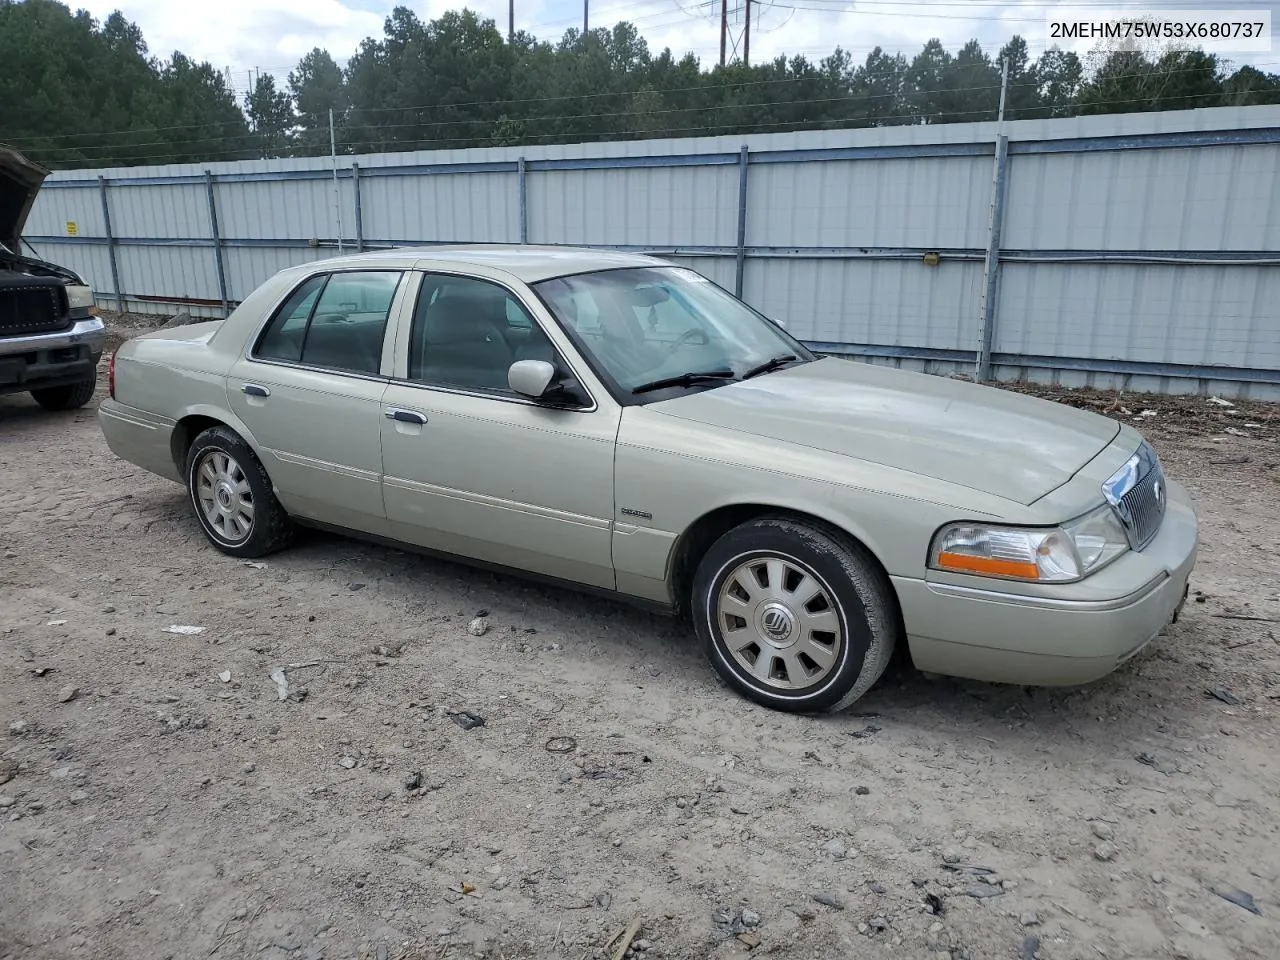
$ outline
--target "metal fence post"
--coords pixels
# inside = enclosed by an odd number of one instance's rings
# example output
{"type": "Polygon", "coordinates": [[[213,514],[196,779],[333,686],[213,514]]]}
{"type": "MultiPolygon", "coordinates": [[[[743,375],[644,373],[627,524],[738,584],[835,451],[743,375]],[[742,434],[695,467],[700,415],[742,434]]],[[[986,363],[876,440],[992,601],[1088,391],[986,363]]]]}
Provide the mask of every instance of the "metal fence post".
{"type": "Polygon", "coordinates": [[[746,245],[746,232],[748,173],[748,147],[744,144],[740,150],[738,167],[739,177],[737,232],[735,288],[735,296],[741,298],[743,294],[746,245]]]}
{"type": "Polygon", "coordinates": [[[362,213],[361,186],[360,168],[358,163],[352,162],[351,166],[353,185],[354,219],[355,243],[357,252],[364,252],[364,243],[362,213]]]}
{"type": "Polygon", "coordinates": [[[215,198],[214,181],[211,171],[205,170],[205,177],[207,192],[209,217],[215,255],[218,282],[224,317],[229,313],[229,306],[222,244],[219,230],[215,198]]]}
{"type": "Polygon", "coordinates": [[[100,194],[113,286],[113,292],[117,306],[117,312],[123,313],[123,301],[118,269],[116,245],[111,223],[108,199],[108,190],[105,176],[98,176],[100,194]]]}
{"type": "Polygon", "coordinates": [[[996,138],[989,219],[988,240],[984,264],[984,279],[981,312],[981,323],[976,366],[976,373],[978,381],[989,381],[992,376],[992,358],[994,338],[996,330],[996,305],[1000,267],[999,257],[1004,211],[1008,163],[1008,137],[1002,134],[996,138]]]}
{"type": "Polygon", "coordinates": [[[527,174],[525,158],[520,156],[517,162],[519,229],[519,241],[522,245],[528,243],[527,187],[527,174]]]}

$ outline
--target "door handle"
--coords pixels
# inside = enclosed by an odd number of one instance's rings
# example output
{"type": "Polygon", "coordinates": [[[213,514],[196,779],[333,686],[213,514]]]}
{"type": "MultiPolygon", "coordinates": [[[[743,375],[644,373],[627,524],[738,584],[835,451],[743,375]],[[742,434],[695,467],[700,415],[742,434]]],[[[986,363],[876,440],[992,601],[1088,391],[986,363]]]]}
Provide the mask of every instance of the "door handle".
{"type": "Polygon", "coordinates": [[[250,383],[246,383],[242,385],[242,390],[245,395],[265,398],[270,396],[270,390],[266,387],[258,384],[250,383]]]}
{"type": "Polygon", "coordinates": [[[424,425],[428,422],[428,418],[424,415],[418,412],[399,408],[387,408],[385,414],[387,418],[395,421],[419,425],[424,425]]]}

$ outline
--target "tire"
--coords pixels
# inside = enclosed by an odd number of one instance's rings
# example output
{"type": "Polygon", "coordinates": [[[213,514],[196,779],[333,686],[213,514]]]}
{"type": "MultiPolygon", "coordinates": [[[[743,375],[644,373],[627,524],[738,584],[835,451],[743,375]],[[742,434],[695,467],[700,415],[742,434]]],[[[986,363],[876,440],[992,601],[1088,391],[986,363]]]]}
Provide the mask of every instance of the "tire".
{"type": "Polygon", "coordinates": [[[899,614],[891,585],[867,552],[855,542],[807,522],[780,517],[765,517],[745,523],[722,535],[703,556],[693,579],[691,608],[703,650],[720,676],[740,694],[762,705],[787,712],[810,713],[844,710],[866,693],[884,673],[900,635],[899,614]]]}
{"type": "Polygon", "coordinates": [[[80,408],[87,404],[92,398],[96,389],[96,378],[67,385],[32,390],[31,395],[39,405],[48,410],[63,411],[80,408]]]}
{"type": "Polygon", "coordinates": [[[214,426],[200,433],[191,445],[185,463],[186,484],[196,517],[205,535],[218,550],[233,557],[254,558],[275,552],[287,546],[295,536],[293,523],[275,496],[266,470],[252,450],[235,432],[224,426],[214,426]]]}

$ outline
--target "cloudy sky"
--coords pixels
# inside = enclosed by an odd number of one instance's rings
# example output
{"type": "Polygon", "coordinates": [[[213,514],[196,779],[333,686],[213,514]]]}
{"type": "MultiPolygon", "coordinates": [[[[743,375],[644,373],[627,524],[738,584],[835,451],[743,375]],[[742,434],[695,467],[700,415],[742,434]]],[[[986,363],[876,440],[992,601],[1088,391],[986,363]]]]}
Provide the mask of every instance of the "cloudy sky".
{"type": "MultiPolygon", "coordinates": [[[[1163,10],[1270,10],[1274,29],[1280,29],[1280,0],[1154,0],[1145,4],[1124,0],[1050,0],[1046,3],[967,0],[754,0],[751,61],[783,53],[804,55],[816,61],[839,44],[861,61],[875,45],[912,55],[928,39],[936,36],[952,49],[975,37],[993,52],[1015,32],[1026,38],[1034,56],[1046,47],[1045,13],[1048,7],[1163,10]]],[[[251,68],[283,76],[313,46],[326,47],[342,64],[364,36],[381,35],[383,19],[398,2],[392,0],[66,0],[72,7],[83,7],[101,19],[117,8],[141,27],[153,53],[163,57],[176,49],[221,68],[231,67],[234,86],[243,91],[251,68]]],[[[622,18],[635,23],[655,53],[668,46],[679,55],[691,49],[708,66],[718,58],[718,0],[591,0],[591,26],[611,25],[622,18]]],[[[516,26],[542,39],[556,39],[568,28],[582,25],[582,0],[515,0],[516,26]]],[[[464,4],[494,19],[505,32],[508,13],[507,0],[398,0],[425,20],[464,4]]],[[[1272,52],[1233,56],[1235,62],[1250,62],[1272,72],[1280,71],[1280,44],[1272,52]]],[[[732,20],[740,20],[743,0],[729,0],[732,20]]]]}

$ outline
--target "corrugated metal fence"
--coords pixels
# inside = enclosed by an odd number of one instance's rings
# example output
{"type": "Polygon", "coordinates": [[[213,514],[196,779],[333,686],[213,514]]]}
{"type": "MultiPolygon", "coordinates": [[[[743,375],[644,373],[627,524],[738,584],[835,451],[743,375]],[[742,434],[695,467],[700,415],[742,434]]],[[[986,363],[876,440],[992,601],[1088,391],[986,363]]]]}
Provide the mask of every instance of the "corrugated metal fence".
{"type": "Polygon", "coordinates": [[[1247,107],[1035,121],[375,155],[339,158],[336,176],[329,158],[71,171],[50,177],[28,223],[29,240],[43,255],[83,271],[108,306],[157,312],[156,301],[218,316],[279,268],[349,250],[443,242],[517,242],[592,245],[654,252],[702,271],[822,350],[937,372],[965,372],[1163,391],[1205,391],[1280,399],[1280,107],[1247,107]]]}

